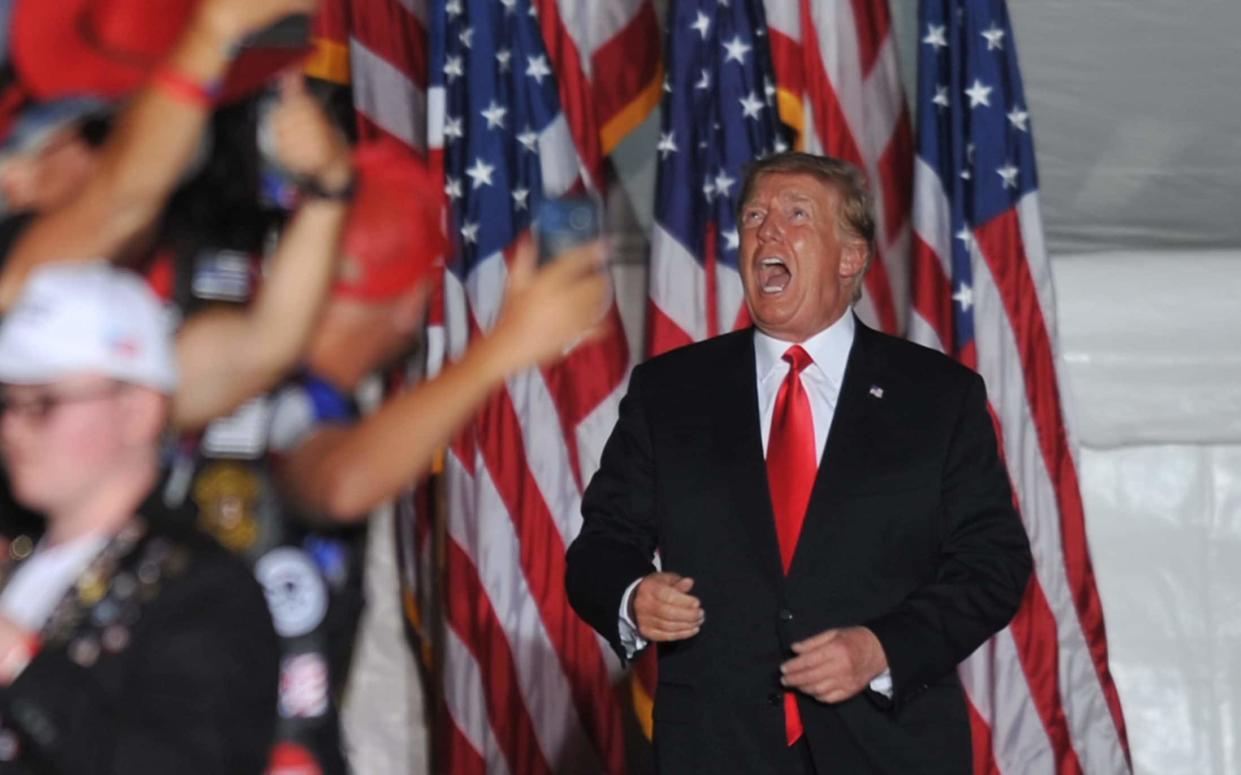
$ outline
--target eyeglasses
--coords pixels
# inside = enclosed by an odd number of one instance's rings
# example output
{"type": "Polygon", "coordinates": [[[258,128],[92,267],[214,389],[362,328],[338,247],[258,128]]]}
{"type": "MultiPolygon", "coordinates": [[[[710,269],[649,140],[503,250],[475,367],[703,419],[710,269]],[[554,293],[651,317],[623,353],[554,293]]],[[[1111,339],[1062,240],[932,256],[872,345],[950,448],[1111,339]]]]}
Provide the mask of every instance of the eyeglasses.
{"type": "Polygon", "coordinates": [[[120,382],[110,382],[103,386],[77,391],[46,391],[27,396],[19,397],[0,392],[0,417],[11,413],[24,419],[38,423],[47,422],[54,412],[63,404],[86,402],[110,397],[117,393],[122,386],[120,382]]]}

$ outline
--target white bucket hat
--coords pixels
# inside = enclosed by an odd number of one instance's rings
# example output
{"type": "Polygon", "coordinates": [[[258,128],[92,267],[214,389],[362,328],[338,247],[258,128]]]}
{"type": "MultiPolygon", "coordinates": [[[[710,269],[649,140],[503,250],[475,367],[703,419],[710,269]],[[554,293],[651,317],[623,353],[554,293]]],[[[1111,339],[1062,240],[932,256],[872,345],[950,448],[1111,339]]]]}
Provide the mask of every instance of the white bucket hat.
{"type": "Polygon", "coordinates": [[[171,317],[140,277],[102,262],[83,264],[64,264],[44,266],[31,275],[20,297],[0,324],[0,382],[15,384],[45,384],[67,376],[79,374],[97,374],[171,394],[178,382],[171,317]]]}

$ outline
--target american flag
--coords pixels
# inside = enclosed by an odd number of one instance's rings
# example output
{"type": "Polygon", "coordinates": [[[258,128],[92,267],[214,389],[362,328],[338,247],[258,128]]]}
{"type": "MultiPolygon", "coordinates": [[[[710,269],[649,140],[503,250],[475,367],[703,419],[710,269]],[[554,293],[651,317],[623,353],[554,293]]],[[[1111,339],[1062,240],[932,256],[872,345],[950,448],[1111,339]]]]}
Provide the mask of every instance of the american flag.
{"type": "Polygon", "coordinates": [[[427,151],[427,120],[428,54],[427,31],[428,0],[325,0],[321,5],[314,25],[315,49],[305,68],[307,74],[331,82],[350,86],[359,137],[365,138],[394,137],[420,153],[427,151]]]}
{"type": "Polygon", "coordinates": [[[652,355],[748,324],[744,308],[738,262],[739,239],[735,221],[736,200],[746,162],[789,146],[776,111],[776,91],[762,3],[755,0],[721,3],[716,0],[682,0],[671,4],[668,16],[665,93],[657,152],[658,170],[654,225],[651,237],[649,336],[652,355]]]}
{"type": "MultiPolygon", "coordinates": [[[[444,596],[442,769],[455,773],[626,772],[617,662],[600,638],[570,610],[563,588],[565,548],[581,527],[580,498],[614,422],[630,359],[616,310],[607,339],[578,347],[558,366],[511,377],[447,454],[444,468],[446,517],[444,596]]],[[[606,181],[605,155],[658,104],[660,79],[655,13],[649,0],[468,0],[447,0],[430,10],[429,147],[442,157],[451,231],[458,243],[458,253],[444,279],[442,344],[449,360],[461,354],[470,338],[490,328],[499,314],[511,246],[530,227],[531,215],[543,200],[573,191],[601,191],[606,181]]]]}
{"type": "MultiPolygon", "coordinates": [[[[441,647],[434,672],[442,678],[436,730],[437,771],[461,773],[625,772],[621,711],[613,686],[617,664],[595,635],[570,612],[562,587],[564,548],[580,527],[579,500],[613,422],[630,359],[618,319],[611,338],[576,350],[560,366],[511,379],[447,453],[443,471],[446,519],[442,577],[436,574],[430,515],[406,499],[398,513],[406,609],[426,648],[433,640],[441,647]],[[426,620],[442,608],[443,621],[426,620]],[[444,599],[428,601],[429,589],[444,599]]],[[[657,18],[651,0],[430,0],[330,0],[316,18],[317,47],[308,74],[351,86],[360,137],[396,136],[442,169],[452,210],[447,216],[460,249],[431,308],[427,337],[429,372],[462,353],[471,338],[490,327],[498,314],[506,272],[506,252],[530,224],[530,214],[541,200],[575,190],[602,191],[608,154],[659,105],[661,79],[657,18]]]]}
{"type": "Polygon", "coordinates": [[[781,120],[798,131],[798,149],[835,156],[853,164],[865,173],[874,196],[876,215],[876,256],[865,279],[864,294],[856,309],[864,321],[889,333],[900,334],[906,330],[908,303],[910,226],[909,222],[912,139],[909,111],[902,87],[888,0],[768,0],[766,4],[781,120]]]}
{"type": "Polygon", "coordinates": [[[652,355],[746,324],[736,263],[731,207],[744,161],[789,145],[846,159],[864,171],[876,196],[877,258],[869,272],[858,311],[865,321],[890,333],[904,332],[907,319],[910,229],[909,219],[912,142],[909,114],[902,88],[887,0],[752,0],[734,5],[717,2],[673,2],[669,12],[668,93],[659,146],[659,180],[652,245],[648,339],[652,355]],[[698,109],[712,109],[712,124],[697,125],[698,109]],[[732,35],[750,49],[726,49],[732,35]],[[684,198],[690,188],[703,192],[699,201],[684,198]],[[755,100],[734,111],[747,96],[755,100]]]}
{"type": "Polygon", "coordinates": [[[914,242],[912,339],[946,352],[979,371],[986,380],[996,426],[1034,554],[1035,574],[1015,621],[972,656],[959,670],[971,704],[976,770],[980,773],[1126,773],[1130,768],[1122,709],[1108,666],[1103,619],[1088,553],[1075,461],[1064,421],[1056,372],[1054,299],[1040,221],[1034,148],[1009,17],[1003,0],[923,0],[919,22],[918,138],[914,180],[914,242]]]}

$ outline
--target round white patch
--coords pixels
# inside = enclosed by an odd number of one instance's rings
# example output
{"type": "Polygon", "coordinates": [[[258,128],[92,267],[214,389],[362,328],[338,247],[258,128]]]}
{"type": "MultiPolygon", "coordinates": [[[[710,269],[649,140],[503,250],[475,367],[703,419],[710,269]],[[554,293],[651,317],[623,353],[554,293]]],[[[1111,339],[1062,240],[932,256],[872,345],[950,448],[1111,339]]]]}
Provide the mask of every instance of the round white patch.
{"type": "Polygon", "coordinates": [[[275,630],[282,637],[298,637],[314,630],[323,620],[328,608],[328,594],[326,586],[313,561],[300,549],[279,546],[260,558],[255,567],[255,576],[264,587],[275,630]]]}

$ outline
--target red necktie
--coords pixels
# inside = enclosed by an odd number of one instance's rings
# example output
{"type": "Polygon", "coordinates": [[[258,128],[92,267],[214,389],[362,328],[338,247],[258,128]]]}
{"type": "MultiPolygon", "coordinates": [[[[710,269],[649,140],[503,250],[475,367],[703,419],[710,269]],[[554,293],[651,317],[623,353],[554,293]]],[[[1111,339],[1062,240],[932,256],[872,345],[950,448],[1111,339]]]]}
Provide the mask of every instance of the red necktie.
{"type": "MultiPolygon", "coordinates": [[[[790,363],[790,369],[777,394],[769,435],[766,463],[783,571],[788,572],[802,527],[818,466],[810,403],[799,374],[814,361],[800,345],[794,345],[785,352],[783,359],[790,363]]],[[[793,693],[785,692],[784,699],[786,738],[789,745],[793,745],[803,734],[803,726],[793,693]]]]}

